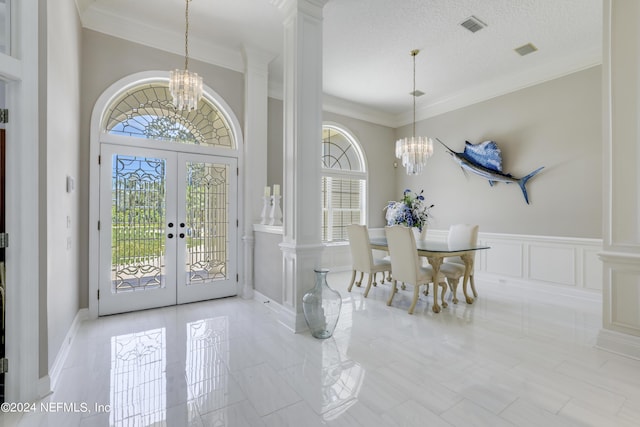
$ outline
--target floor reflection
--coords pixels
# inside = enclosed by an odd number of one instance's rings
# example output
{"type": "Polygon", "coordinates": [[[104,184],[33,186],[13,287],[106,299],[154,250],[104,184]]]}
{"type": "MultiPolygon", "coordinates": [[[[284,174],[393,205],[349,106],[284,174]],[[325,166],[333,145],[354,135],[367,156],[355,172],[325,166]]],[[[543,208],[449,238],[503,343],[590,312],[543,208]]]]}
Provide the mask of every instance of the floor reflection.
{"type": "MultiPolygon", "coordinates": [[[[186,328],[187,339],[186,346],[186,357],[185,372],[187,380],[189,402],[195,400],[197,407],[206,411],[226,407],[229,403],[229,376],[227,370],[227,365],[229,354],[228,336],[229,332],[229,317],[215,317],[187,323],[186,328]]],[[[227,425],[226,420],[221,419],[214,425],[227,425]]]]}
{"type": "Polygon", "coordinates": [[[110,418],[110,425],[120,426],[149,425],[164,425],[166,418],[167,397],[166,392],[166,328],[161,328],[111,337],[111,377],[110,400],[111,407],[110,418]]]}
{"type": "Polygon", "coordinates": [[[334,338],[330,338],[323,341],[322,346],[322,370],[321,375],[322,389],[321,389],[323,405],[321,410],[323,420],[330,421],[337,418],[357,402],[357,398],[363,383],[365,375],[365,369],[353,360],[343,357],[334,338]]]}

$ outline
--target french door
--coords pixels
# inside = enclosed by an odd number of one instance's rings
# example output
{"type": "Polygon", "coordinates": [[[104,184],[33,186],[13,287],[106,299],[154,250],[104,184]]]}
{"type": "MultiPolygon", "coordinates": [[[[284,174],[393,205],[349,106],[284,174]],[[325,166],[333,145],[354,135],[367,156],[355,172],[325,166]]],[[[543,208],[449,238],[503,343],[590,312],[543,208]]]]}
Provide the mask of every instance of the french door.
{"type": "Polygon", "coordinates": [[[233,158],[106,144],[102,144],[100,178],[100,225],[99,314],[103,315],[237,295],[237,160],[233,158]]]}

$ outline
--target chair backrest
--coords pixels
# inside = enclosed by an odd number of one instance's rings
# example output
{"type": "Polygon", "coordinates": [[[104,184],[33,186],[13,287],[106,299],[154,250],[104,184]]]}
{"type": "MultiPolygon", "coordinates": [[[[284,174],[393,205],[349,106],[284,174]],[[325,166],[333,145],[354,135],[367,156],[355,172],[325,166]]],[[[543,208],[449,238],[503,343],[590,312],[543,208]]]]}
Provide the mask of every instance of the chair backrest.
{"type": "MultiPolygon", "coordinates": [[[[447,240],[449,247],[460,247],[470,245],[475,245],[477,244],[479,225],[461,224],[455,224],[450,226],[447,240]]],[[[450,261],[462,262],[461,257],[452,257],[446,259],[450,261]]],[[[471,252],[471,256],[475,259],[475,251],[471,252]]]]}
{"type": "Polygon", "coordinates": [[[362,272],[370,272],[373,265],[373,258],[368,231],[366,226],[357,224],[352,224],[347,226],[347,230],[351,252],[353,269],[362,272]]]}
{"type": "Polygon", "coordinates": [[[391,261],[391,266],[393,279],[399,281],[415,285],[418,279],[419,259],[416,249],[416,244],[414,234],[410,228],[400,225],[384,227],[391,261]]]}

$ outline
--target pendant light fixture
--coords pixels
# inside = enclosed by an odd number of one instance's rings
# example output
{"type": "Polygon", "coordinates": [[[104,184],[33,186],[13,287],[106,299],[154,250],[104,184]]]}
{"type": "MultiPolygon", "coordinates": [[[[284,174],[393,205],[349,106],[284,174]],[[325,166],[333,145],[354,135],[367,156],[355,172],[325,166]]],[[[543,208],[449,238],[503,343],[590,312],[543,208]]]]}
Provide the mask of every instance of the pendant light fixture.
{"type": "Polygon", "coordinates": [[[416,76],[415,65],[416,57],[420,50],[411,50],[410,54],[413,58],[413,91],[411,94],[413,97],[413,136],[409,138],[403,138],[396,141],[396,157],[402,161],[402,165],[406,168],[407,175],[417,175],[421,173],[425,165],[428,158],[432,156],[433,152],[433,142],[431,138],[416,136],[415,128],[416,116],[416,98],[418,94],[415,87],[416,76]]]}
{"type": "Polygon", "coordinates": [[[203,92],[203,78],[196,73],[188,71],[188,62],[189,58],[188,49],[189,17],[189,4],[191,0],[185,0],[186,5],[185,12],[185,64],[183,70],[177,69],[170,72],[169,89],[173,99],[172,103],[177,110],[196,110],[203,92]]]}

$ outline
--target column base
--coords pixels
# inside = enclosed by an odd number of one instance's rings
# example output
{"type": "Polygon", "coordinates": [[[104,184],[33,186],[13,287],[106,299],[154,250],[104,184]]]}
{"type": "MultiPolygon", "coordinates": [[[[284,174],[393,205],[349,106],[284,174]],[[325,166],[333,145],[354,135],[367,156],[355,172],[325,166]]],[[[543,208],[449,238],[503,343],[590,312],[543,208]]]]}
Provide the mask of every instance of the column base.
{"type": "Polygon", "coordinates": [[[304,315],[302,304],[302,298],[304,294],[313,288],[315,284],[315,275],[314,270],[321,267],[322,253],[324,249],[324,245],[320,244],[310,245],[296,245],[295,243],[284,242],[279,245],[283,253],[283,300],[282,309],[278,321],[294,333],[302,332],[308,329],[304,315]]]}
{"type": "Polygon", "coordinates": [[[598,335],[595,347],[609,352],[640,360],[640,337],[612,331],[605,329],[601,329],[598,335]]]}

